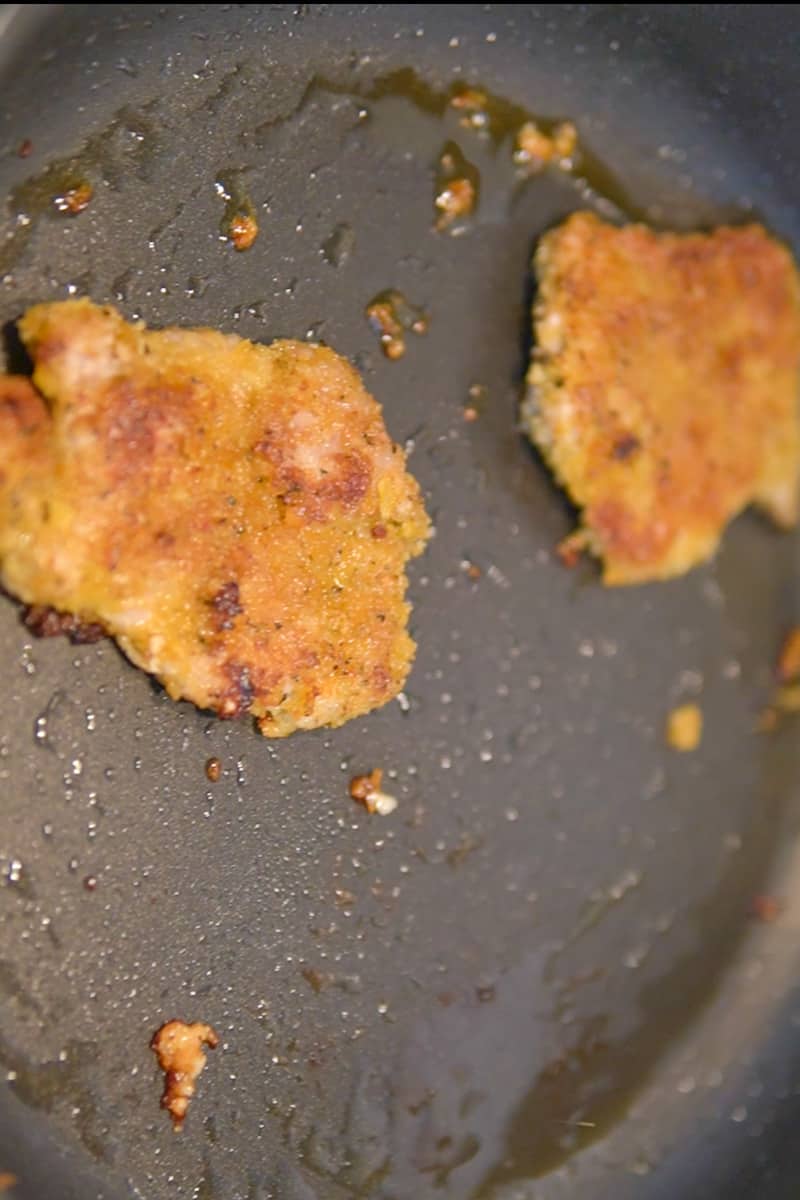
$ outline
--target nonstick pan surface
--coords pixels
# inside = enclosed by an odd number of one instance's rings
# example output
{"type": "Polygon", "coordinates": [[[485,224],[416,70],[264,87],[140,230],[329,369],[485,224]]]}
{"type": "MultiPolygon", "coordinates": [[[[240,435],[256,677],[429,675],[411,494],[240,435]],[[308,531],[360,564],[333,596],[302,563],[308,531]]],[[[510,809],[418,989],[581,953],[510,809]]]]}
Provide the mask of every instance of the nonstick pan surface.
{"type": "Polygon", "coordinates": [[[31,642],[10,599],[1,602],[0,787],[1,800],[0,1057],[8,1078],[0,1110],[0,1169],[17,1175],[19,1198],[252,1200],[638,1198],[796,1196],[798,1095],[797,727],[755,736],[782,633],[797,619],[798,543],[749,513],[733,525],[715,562],[672,584],[604,591],[591,564],[567,572],[552,553],[574,518],[514,425],[528,345],[531,249],[544,229],[586,203],[679,229],[756,216],[797,248],[797,35],[791,7],[775,6],[68,5],[3,7],[1,180],[8,201],[0,273],[0,317],[10,322],[31,302],[86,294],[154,325],[209,325],[267,342],[278,336],[320,338],[358,364],[425,491],[437,535],[410,573],[418,657],[403,701],[342,728],[267,742],[246,723],[223,723],[168,699],[108,643],[31,642]],[[462,238],[432,233],[433,160],[452,130],[439,99],[460,78],[545,117],[569,117],[616,184],[597,169],[599,197],[552,173],[514,192],[500,152],[481,151],[482,205],[476,225],[462,238]],[[212,1022],[221,1036],[179,1137],[158,1107],[161,1079],[147,1042],[162,1021],[174,1017],[212,1022]],[[384,288],[397,288],[429,314],[430,328],[397,363],[382,358],[363,307],[384,288]],[[241,255],[219,236],[224,203],[217,186],[245,188],[260,216],[260,239],[241,255]],[[664,714],[683,698],[702,704],[707,729],[700,751],[680,757],[663,745],[664,714]],[[348,798],[349,776],[381,765],[400,806],[390,817],[369,816],[348,798]],[[53,189],[75,170],[92,180],[94,200],[77,218],[50,212],[53,189]],[[781,902],[776,923],[753,921],[755,896],[781,902]],[[209,784],[203,768],[210,755],[222,760],[222,780],[209,784]]]}

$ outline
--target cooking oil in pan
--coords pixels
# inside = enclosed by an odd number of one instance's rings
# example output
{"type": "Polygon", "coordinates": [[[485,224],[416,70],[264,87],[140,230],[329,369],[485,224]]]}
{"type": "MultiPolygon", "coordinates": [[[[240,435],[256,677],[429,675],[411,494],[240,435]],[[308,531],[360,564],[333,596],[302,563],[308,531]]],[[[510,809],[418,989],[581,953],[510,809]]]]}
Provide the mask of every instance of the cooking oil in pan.
{"type": "MultiPolygon", "coordinates": [[[[723,959],[729,948],[718,940],[677,964],[670,975],[640,989],[640,1023],[622,1038],[615,1034],[601,998],[585,999],[608,975],[596,950],[597,972],[578,978],[569,965],[569,946],[515,966],[465,999],[442,1000],[429,1025],[433,1045],[415,1030],[401,1055],[409,1093],[401,1122],[406,1153],[397,1152],[371,1179],[373,1186],[399,1187],[398,1195],[415,1196],[428,1187],[447,1189],[455,1172],[479,1165],[471,1195],[491,1195],[498,1186],[554,1171],[579,1150],[606,1134],[627,1111],[669,1042],[707,996],[696,980],[715,977],[708,964],[710,952],[723,959]],[[482,1118],[504,1088],[504,1073],[497,1071],[497,1047],[504,1043],[515,1059],[516,1100],[490,1134],[482,1118]],[[553,1009],[542,1018],[531,1011],[530,997],[543,974],[549,981],[553,1009]],[[452,1070],[456,1046],[469,1045],[474,1078],[454,1083],[452,1070]],[[679,1013],[666,1013],[663,998],[677,994],[687,998],[679,1013]],[[549,1029],[544,1053],[531,1043],[545,1027],[549,1029]],[[413,1093],[411,1080],[423,1081],[413,1093]]],[[[561,119],[541,117],[471,81],[436,90],[409,68],[363,84],[342,84],[319,76],[311,82],[294,112],[239,136],[254,159],[268,150],[274,130],[334,96],[349,102],[353,117],[348,137],[423,162],[429,168],[431,187],[420,195],[433,235],[474,234],[482,222],[502,224],[529,189],[540,187],[542,172],[529,171],[513,155],[519,130],[530,121],[550,137],[561,119]],[[436,198],[464,180],[453,221],[441,221],[448,208],[436,198]]],[[[79,153],[53,163],[18,186],[9,198],[13,226],[0,250],[0,270],[7,270],[25,250],[36,222],[43,217],[66,220],[56,201],[89,184],[95,190],[117,183],[123,166],[146,173],[152,145],[157,144],[157,122],[149,109],[145,115],[120,114],[105,131],[89,139],[79,153]]],[[[612,220],[645,219],[648,214],[581,140],[573,155],[544,169],[574,196],[575,205],[590,205],[612,220]]],[[[13,1048],[0,1046],[0,1057],[15,1074],[15,1091],[29,1104],[49,1110],[59,1096],[86,1108],[84,1081],[90,1072],[80,1048],[62,1064],[27,1067],[13,1048]]],[[[321,250],[326,263],[344,266],[355,243],[350,224],[338,226],[321,250]]],[[[574,940],[588,939],[607,911],[593,908],[577,924],[574,940]]],[[[242,207],[241,177],[221,179],[226,199],[242,207]]],[[[408,310],[412,308],[398,291],[390,288],[372,301],[408,310]]],[[[450,853],[449,865],[457,868],[475,846],[467,841],[450,853]]],[[[425,332],[402,318],[394,313],[401,331],[425,332]]]]}

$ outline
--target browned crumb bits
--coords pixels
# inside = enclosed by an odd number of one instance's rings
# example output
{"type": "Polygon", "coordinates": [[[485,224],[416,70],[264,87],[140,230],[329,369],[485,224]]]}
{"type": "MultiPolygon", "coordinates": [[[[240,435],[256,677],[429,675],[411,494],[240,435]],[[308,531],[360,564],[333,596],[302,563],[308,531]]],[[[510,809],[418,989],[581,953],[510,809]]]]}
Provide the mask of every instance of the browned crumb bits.
{"type": "Polygon", "coordinates": [[[551,134],[545,134],[534,121],[528,121],[521,126],[517,134],[513,156],[516,164],[536,170],[555,160],[560,162],[571,157],[577,147],[577,130],[571,122],[563,122],[557,125],[551,134]]]}
{"type": "Polygon", "coordinates": [[[687,752],[695,750],[701,742],[703,722],[702,712],[696,703],[687,703],[677,707],[670,712],[667,719],[666,738],[668,745],[675,750],[682,752],[687,752]]]}
{"type": "Polygon", "coordinates": [[[243,213],[236,213],[231,220],[228,229],[228,236],[237,251],[243,251],[249,249],[255,241],[259,232],[258,224],[254,215],[243,213]]]}
{"type": "Polygon", "coordinates": [[[759,920],[765,923],[771,923],[777,920],[783,910],[783,903],[774,896],[766,894],[759,894],[754,897],[752,901],[752,911],[754,916],[759,920]]]}
{"type": "Polygon", "coordinates": [[[370,325],[378,335],[384,355],[393,361],[403,357],[406,349],[405,334],[408,331],[421,336],[427,333],[428,325],[427,317],[422,310],[413,305],[399,292],[391,288],[376,296],[365,308],[365,314],[370,325]]]}
{"type": "Polygon", "coordinates": [[[18,1177],[11,1172],[3,1171],[0,1174],[0,1192],[8,1191],[18,1183],[18,1177]]]}
{"type": "Polygon", "coordinates": [[[190,1100],[194,1094],[196,1080],[207,1062],[203,1047],[215,1048],[218,1043],[217,1034],[210,1025],[199,1023],[189,1024],[179,1020],[173,1020],[164,1024],[153,1037],[150,1044],[166,1077],[161,1104],[170,1113],[176,1132],[182,1128],[190,1100]]]}
{"type": "Polygon", "coordinates": [[[760,733],[773,733],[779,724],[779,713],[774,707],[768,706],[758,714],[755,723],[755,732],[760,733]]]}
{"type": "Polygon", "coordinates": [[[457,177],[448,181],[437,194],[435,198],[435,205],[439,214],[436,223],[437,229],[444,230],[456,221],[471,215],[474,209],[476,200],[476,190],[472,182],[467,177],[457,177]]]}
{"type": "Polygon", "coordinates": [[[58,211],[73,215],[77,215],[88,207],[93,195],[92,185],[84,181],[68,189],[62,194],[55,197],[54,202],[58,211]]]}
{"type": "Polygon", "coordinates": [[[33,144],[30,138],[26,138],[18,145],[17,154],[19,158],[24,159],[29,157],[33,150],[33,144]]]}
{"type": "Polygon", "coordinates": [[[366,808],[370,814],[389,815],[397,806],[396,799],[381,790],[383,771],[379,768],[374,768],[370,773],[353,777],[350,782],[349,789],[351,797],[366,808]]]}
{"type": "Polygon", "coordinates": [[[367,318],[380,337],[381,347],[385,356],[393,360],[398,359],[404,355],[406,349],[403,328],[396,316],[390,302],[385,299],[376,299],[367,306],[366,311],[367,318]]]}
{"type": "Polygon", "coordinates": [[[462,564],[462,568],[468,579],[475,581],[479,580],[482,576],[483,573],[481,567],[469,560],[465,560],[462,564]]]}
{"type": "Polygon", "coordinates": [[[778,656],[777,671],[778,677],[782,682],[787,683],[800,679],[800,626],[794,626],[785,637],[778,656]]]}
{"type": "Polygon", "coordinates": [[[314,968],[310,967],[302,968],[301,973],[303,977],[309,984],[314,992],[318,994],[329,983],[329,977],[323,974],[314,968]]]}
{"type": "Polygon", "coordinates": [[[209,781],[214,783],[219,781],[222,771],[222,765],[220,759],[216,757],[210,757],[205,764],[205,774],[209,781]]]}
{"type": "Polygon", "coordinates": [[[562,565],[570,569],[576,567],[587,546],[586,533],[582,530],[577,530],[560,541],[556,547],[556,553],[562,565]]]}
{"type": "Polygon", "coordinates": [[[469,87],[458,89],[450,98],[450,106],[463,114],[460,119],[460,123],[466,127],[480,130],[485,128],[489,125],[488,102],[488,95],[480,89],[469,87]]]}

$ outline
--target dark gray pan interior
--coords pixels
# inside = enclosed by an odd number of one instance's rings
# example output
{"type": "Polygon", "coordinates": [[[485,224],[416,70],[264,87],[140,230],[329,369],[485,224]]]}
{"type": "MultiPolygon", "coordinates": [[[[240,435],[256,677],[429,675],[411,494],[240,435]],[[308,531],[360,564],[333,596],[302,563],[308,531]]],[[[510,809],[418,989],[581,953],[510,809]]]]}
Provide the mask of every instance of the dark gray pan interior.
{"type": "Polygon", "coordinates": [[[477,225],[461,239],[432,233],[433,162],[447,129],[397,83],[380,101],[358,99],[380,79],[410,67],[438,94],[461,77],[546,117],[571,117],[632,208],[679,229],[753,215],[799,247],[795,9],[791,6],[68,5],[3,7],[0,180],[9,200],[0,268],[0,319],[10,321],[32,302],[83,293],[155,324],[207,324],[257,339],[319,337],[358,363],[424,488],[438,533],[410,574],[419,656],[404,701],[342,729],[267,743],[246,723],[222,723],[168,700],[109,645],[31,642],[11,600],[0,603],[3,682],[0,698],[0,1057],[9,1081],[0,1106],[0,1167],[19,1176],[18,1197],[60,1200],[309,1200],[455,1198],[514,1200],[796,1197],[798,1096],[797,727],[755,736],[782,631],[797,618],[797,543],[748,513],[734,524],[715,563],[669,585],[605,592],[590,564],[567,572],[552,553],[573,519],[539,461],[514,431],[515,410],[526,355],[531,251],[540,232],[586,201],[570,180],[545,175],[512,196],[502,156],[483,153],[483,201],[477,225]],[[161,1082],[148,1039],[171,1016],[211,1021],[221,1034],[180,1137],[158,1107],[161,1082]],[[430,328],[397,364],[383,359],[362,312],[370,297],[393,286],[429,312],[430,328]],[[261,238],[243,255],[221,240],[219,180],[245,187],[260,214],[261,238]],[[700,701],[707,733],[696,755],[672,755],[663,745],[664,714],[682,697],[700,701]],[[370,817],[347,796],[350,775],[380,765],[400,805],[390,818],[370,817]],[[91,177],[96,197],[76,219],[45,213],[42,198],[71,170],[91,177]],[[751,920],[754,895],[778,895],[785,911],[773,926],[751,920]],[[480,419],[468,424],[461,413],[472,387],[481,387],[480,419]],[[209,785],[203,767],[211,754],[223,760],[222,781],[209,785]]]}

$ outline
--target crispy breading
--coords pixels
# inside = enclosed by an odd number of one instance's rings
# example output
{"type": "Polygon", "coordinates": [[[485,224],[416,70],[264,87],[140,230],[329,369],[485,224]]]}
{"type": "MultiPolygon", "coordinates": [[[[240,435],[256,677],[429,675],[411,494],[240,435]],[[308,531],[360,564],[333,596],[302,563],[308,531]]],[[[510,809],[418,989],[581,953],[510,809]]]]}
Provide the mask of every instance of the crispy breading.
{"type": "Polygon", "coordinates": [[[800,313],[800,286],[791,253],[757,225],[687,235],[657,233],[636,224],[619,230],[588,213],[577,213],[542,239],[535,258],[539,289],[534,315],[536,343],[523,410],[524,426],[582,513],[578,541],[602,559],[605,584],[628,584],[677,576],[713,554],[727,522],[753,501],[783,527],[793,526],[798,516],[800,313]]]}
{"type": "Polygon", "coordinates": [[[160,678],[169,694],[229,717],[250,712],[268,736],[343,722],[386,702],[401,690],[415,648],[407,630],[405,563],[422,549],[430,530],[417,485],[405,469],[404,455],[387,434],[378,404],[367,394],[355,370],[328,348],[284,340],[265,348],[209,329],[151,331],[125,322],[116,311],[81,300],[35,306],[19,321],[20,334],[34,362],[34,379],[0,378],[0,569],[4,586],[23,602],[74,614],[82,626],[102,625],[134,662],[160,678]]]}
{"type": "Polygon", "coordinates": [[[182,1129],[190,1102],[195,1093],[197,1080],[206,1065],[204,1046],[214,1050],[218,1044],[218,1035],[210,1025],[202,1023],[187,1023],[180,1020],[171,1020],[161,1026],[153,1036],[150,1044],[165,1075],[165,1083],[160,1105],[170,1113],[176,1133],[182,1129]]]}

